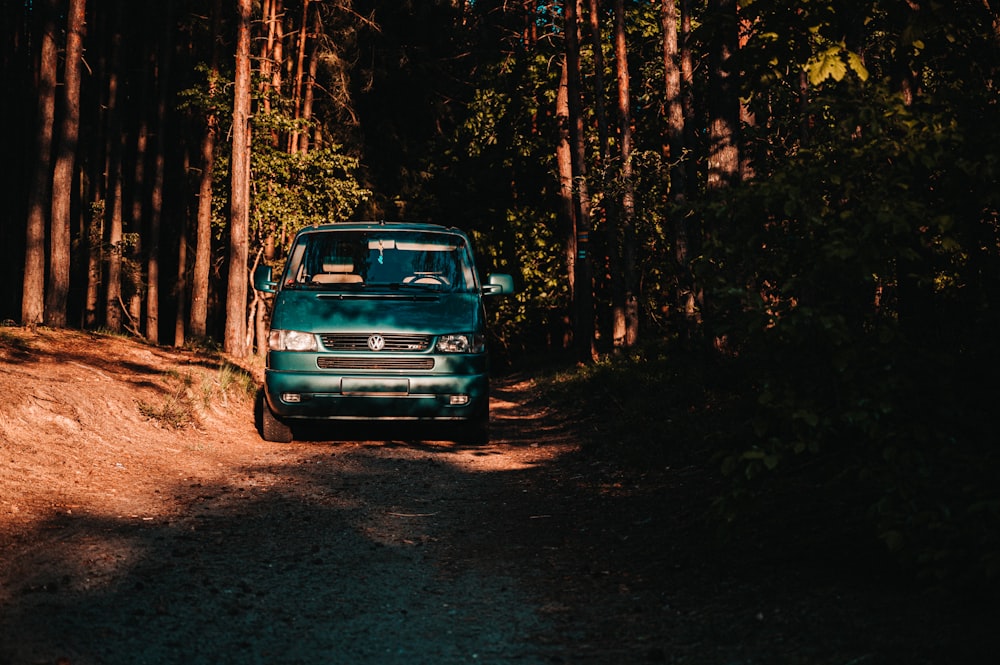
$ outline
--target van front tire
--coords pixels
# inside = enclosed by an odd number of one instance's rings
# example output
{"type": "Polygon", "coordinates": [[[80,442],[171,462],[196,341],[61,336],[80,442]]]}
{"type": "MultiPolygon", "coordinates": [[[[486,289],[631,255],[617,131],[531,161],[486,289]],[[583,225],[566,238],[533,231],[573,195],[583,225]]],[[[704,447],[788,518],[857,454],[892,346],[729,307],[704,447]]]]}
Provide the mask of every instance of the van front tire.
{"type": "Polygon", "coordinates": [[[264,395],[264,390],[258,391],[257,408],[259,416],[259,425],[261,438],[266,441],[282,443],[290,443],[293,439],[293,433],[291,427],[286,423],[277,417],[271,410],[264,395]]]}

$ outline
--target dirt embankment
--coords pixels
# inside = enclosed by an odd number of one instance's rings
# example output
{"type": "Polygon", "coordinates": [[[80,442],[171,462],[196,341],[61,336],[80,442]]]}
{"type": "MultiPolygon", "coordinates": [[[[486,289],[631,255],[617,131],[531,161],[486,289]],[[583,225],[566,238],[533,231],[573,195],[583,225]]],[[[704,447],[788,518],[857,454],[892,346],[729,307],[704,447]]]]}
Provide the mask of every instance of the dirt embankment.
{"type": "Polygon", "coordinates": [[[996,604],[974,609],[957,598],[921,591],[894,577],[876,556],[828,546],[815,525],[799,525],[810,537],[789,530],[782,548],[749,539],[719,540],[707,521],[709,468],[622,470],[580,454],[577,426],[538,405],[528,380],[499,379],[493,398],[493,443],[480,449],[426,439],[420,430],[325,430],[289,445],[263,442],[253,427],[253,397],[236,388],[246,373],[213,357],[80,332],[0,328],[0,665],[166,663],[436,663],[666,663],[713,664],[980,663],[1000,649],[996,604]]]}

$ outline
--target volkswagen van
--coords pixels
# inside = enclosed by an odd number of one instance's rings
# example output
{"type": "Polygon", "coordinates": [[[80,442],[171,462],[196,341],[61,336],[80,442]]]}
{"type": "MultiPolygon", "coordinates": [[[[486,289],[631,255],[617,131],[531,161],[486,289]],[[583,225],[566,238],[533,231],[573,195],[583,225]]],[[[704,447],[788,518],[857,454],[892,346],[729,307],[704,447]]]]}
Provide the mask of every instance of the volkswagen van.
{"type": "Polygon", "coordinates": [[[296,423],[349,421],[417,421],[441,425],[446,438],[481,444],[488,441],[489,413],[489,366],[484,299],[515,291],[509,274],[491,274],[481,284],[468,236],[459,229],[429,224],[389,222],[318,225],[300,230],[291,242],[284,267],[277,280],[270,266],[259,266],[254,274],[254,288],[274,295],[268,334],[264,383],[259,404],[259,432],[266,441],[291,442],[296,423]]]}

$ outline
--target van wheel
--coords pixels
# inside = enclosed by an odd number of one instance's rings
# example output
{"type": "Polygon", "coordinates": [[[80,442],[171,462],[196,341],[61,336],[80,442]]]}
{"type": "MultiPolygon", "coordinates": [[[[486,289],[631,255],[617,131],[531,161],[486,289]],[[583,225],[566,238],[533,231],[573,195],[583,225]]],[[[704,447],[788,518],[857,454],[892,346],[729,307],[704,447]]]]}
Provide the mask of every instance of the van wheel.
{"type": "Polygon", "coordinates": [[[258,407],[260,418],[260,433],[262,438],[266,441],[284,443],[290,443],[293,439],[293,435],[291,427],[276,416],[271,410],[261,389],[258,393],[258,407]]]}

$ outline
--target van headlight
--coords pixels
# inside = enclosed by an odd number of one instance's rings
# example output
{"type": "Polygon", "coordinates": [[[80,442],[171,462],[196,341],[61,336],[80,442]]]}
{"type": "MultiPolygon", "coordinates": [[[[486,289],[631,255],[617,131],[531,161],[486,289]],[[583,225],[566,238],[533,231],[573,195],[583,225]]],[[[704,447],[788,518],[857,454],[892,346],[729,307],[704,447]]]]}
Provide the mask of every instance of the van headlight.
{"type": "Polygon", "coordinates": [[[435,350],[440,353],[482,353],[485,349],[485,336],[469,333],[455,333],[451,334],[441,335],[436,343],[435,350]]]}
{"type": "Polygon", "coordinates": [[[314,351],[318,350],[316,335],[312,333],[290,330],[278,330],[272,329],[269,333],[268,341],[270,350],[275,351],[314,351]]]}

